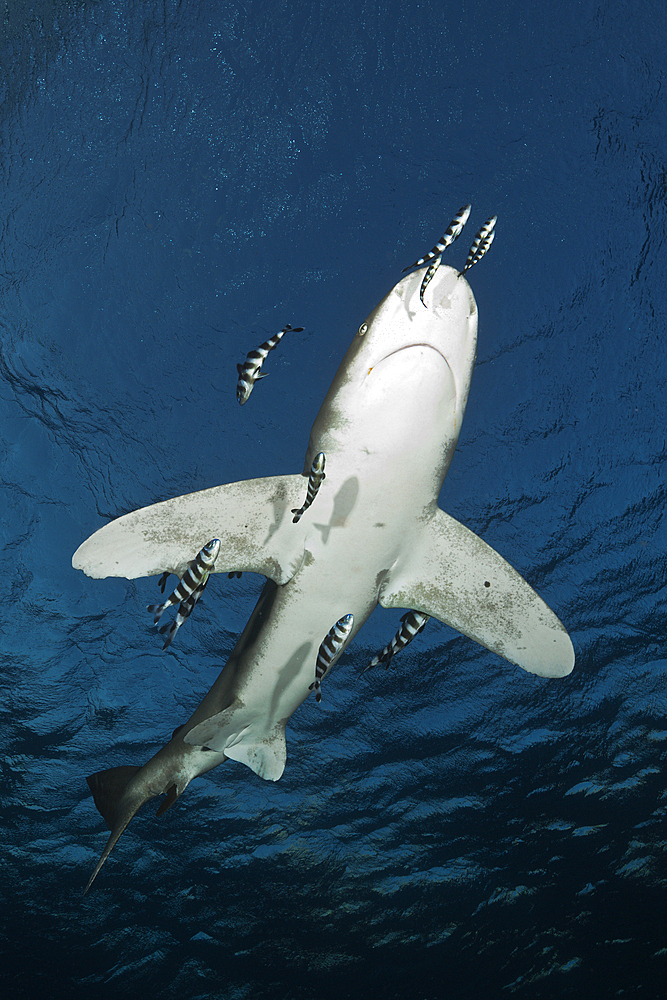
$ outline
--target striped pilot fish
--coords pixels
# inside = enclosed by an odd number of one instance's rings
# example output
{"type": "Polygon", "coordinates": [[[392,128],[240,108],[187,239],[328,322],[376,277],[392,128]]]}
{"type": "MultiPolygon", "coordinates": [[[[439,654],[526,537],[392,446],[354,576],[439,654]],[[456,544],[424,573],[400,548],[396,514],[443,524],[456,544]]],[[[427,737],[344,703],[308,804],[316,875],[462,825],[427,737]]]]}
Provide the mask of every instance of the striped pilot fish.
{"type": "Polygon", "coordinates": [[[304,328],[292,328],[290,324],[286,324],[284,328],[254,350],[249,352],[243,365],[237,364],[238,377],[237,388],[237,400],[241,406],[247,401],[254,387],[255,381],[266,376],[259,373],[264,361],[271,350],[277,347],[286,332],[302,332],[304,328]]]}
{"type": "Polygon", "coordinates": [[[442,255],[443,251],[455,241],[459,236],[468,219],[472,206],[469,204],[460,209],[453,218],[444,234],[435,246],[423,257],[419,259],[408,267],[403,269],[404,272],[423,265],[442,255]]]}
{"type": "Polygon", "coordinates": [[[426,290],[441,263],[443,251],[454,242],[460,235],[468,219],[472,206],[469,204],[459,209],[441,238],[427,254],[408,267],[404,271],[430,263],[429,267],[422,281],[420,289],[420,299],[425,308],[424,295],[426,290]]]}
{"type": "Polygon", "coordinates": [[[196,604],[202,595],[208,581],[209,576],[207,575],[203,582],[183,601],[179,605],[177,616],[173,622],[166,625],[159,629],[160,634],[166,634],[166,638],[163,647],[163,651],[167,649],[171,644],[179,628],[191,614],[196,604]]]}
{"type": "Polygon", "coordinates": [[[466,262],[463,268],[459,273],[459,277],[462,276],[484,256],[490,247],[495,237],[495,225],[497,220],[497,216],[493,216],[485,222],[477,234],[470,249],[466,262]]]}
{"type": "Polygon", "coordinates": [[[366,672],[382,662],[387,669],[393,656],[407,646],[424,627],[430,616],[417,611],[411,610],[401,618],[401,626],[388,645],[377,655],[372,660],[362,673],[366,672]]]}
{"type": "Polygon", "coordinates": [[[294,514],[293,523],[297,523],[303,514],[312,504],[320,488],[321,484],[326,477],[325,472],[325,453],[319,452],[313,460],[309,474],[306,499],[301,508],[295,508],[290,510],[294,514]]]}
{"type": "Polygon", "coordinates": [[[185,602],[200,587],[205,584],[213,569],[220,550],[221,544],[220,539],[214,538],[205,545],[188,565],[188,567],[171,595],[162,603],[147,606],[147,610],[155,615],[153,624],[157,624],[165,610],[176,603],[185,602]]]}
{"type": "Polygon", "coordinates": [[[343,648],[349,637],[354,625],[354,615],[347,614],[338,620],[328,633],[320,646],[317,657],[315,673],[315,681],[309,685],[309,690],[314,690],[317,703],[321,702],[321,682],[334,658],[343,648]]]}

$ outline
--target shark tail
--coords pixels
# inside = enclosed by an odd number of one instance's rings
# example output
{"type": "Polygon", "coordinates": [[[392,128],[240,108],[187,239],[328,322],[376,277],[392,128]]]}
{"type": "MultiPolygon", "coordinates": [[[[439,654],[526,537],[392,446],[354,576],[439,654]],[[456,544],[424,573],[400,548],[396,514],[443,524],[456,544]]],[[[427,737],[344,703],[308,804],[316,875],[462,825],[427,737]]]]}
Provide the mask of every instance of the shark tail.
{"type": "Polygon", "coordinates": [[[124,765],[95,773],[86,779],[97,808],[111,832],[101,857],[94,870],[84,890],[84,895],[86,894],[115,845],[146,798],[141,796],[126,796],[128,785],[141,768],[137,766],[124,765]]]}

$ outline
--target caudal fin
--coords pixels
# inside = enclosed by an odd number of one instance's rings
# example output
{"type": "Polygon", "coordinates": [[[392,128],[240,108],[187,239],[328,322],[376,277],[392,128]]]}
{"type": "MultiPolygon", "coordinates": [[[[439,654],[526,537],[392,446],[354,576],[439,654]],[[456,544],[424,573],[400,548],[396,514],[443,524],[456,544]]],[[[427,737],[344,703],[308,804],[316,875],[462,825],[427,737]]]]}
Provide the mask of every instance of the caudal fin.
{"type": "Polygon", "coordinates": [[[86,779],[93,796],[95,804],[111,832],[103,853],[90,878],[84,891],[85,895],[117,842],[133,817],[146,799],[140,795],[127,795],[128,786],[132,779],[142,768],[127,765],[112,768],[93,774],[86,779]]]}

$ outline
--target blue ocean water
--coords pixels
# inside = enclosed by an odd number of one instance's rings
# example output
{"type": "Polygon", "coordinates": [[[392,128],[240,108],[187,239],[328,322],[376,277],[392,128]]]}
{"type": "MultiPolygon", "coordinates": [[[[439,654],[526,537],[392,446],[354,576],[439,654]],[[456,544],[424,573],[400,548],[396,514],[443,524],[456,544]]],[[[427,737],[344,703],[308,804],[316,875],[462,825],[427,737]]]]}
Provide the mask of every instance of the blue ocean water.
{"type": "MultiPolygon", "coordinates": [[[[0,485],[4,594],[0,614],[2,972],[13,996],[293,998],[663,997],[667,962],[665,846],[667,648],[665,500],[667,105],[664,83],[667,18],[662,2],[526,2],[274,4],[152,0],[15,0],[0,13],[1,225],[0,254],[0,485]],[[92,581],[70,567],[79,542],[111,518],[158,500],[225,482],[301,471],[312,419],[357,326],[468,200],[478,222],[498,213],[496,243],[470,276],[480,313],[478,358],[460,442],[440,503],[502,553],[537,589],[570,630],[578,658],[573,674],[557,681],[528,675],[434,621],[386,670],[360,671],[395,631],[400,613],[378,610],[332,673],[321,706],[310,698],[289,722],[287,769],[275,785],[233,761],[197,780],[160,820],[149,805],[136,817],[86,898],[81,893],[108,836],[84,780],[94,770],[147,760],[191,712],[214,680],[253,608],[263,580],[218,576],[165,654],[144,607],[159,597],[155,579],[92,581]],[[287,322],[306,328],[280,344],[246,407],[235,403],[236,363],[287,322]]],[[[449,253],[462,265],[474,225],[449,253]]]]}

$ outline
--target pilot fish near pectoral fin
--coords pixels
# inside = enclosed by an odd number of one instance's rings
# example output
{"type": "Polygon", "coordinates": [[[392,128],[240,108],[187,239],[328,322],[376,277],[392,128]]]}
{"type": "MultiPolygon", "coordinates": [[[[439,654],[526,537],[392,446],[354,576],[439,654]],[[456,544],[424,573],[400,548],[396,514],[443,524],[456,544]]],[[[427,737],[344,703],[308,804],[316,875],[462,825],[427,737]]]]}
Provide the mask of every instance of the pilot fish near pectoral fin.
{"type": "Polygon", "coordinates": [[[400,627],[390,642],[376,655],[362,672],[362,674],[382,663],[387,669],[393,657],[404,648],[422,631],[430,617],[417,611],[411,610],[402,616],[400,627]]]}
{"type": "Polygon", "coordinates": [[[166,635],[165,641],[163,647],[163,652],[170,646],[178,630],[191,614],[202,595],[208,581],[208,576],[179,606],[176,617],[173,622],[166,624],[158,630],[160,634],[166,635]]]}
{"type": "MultiPolygon", "coordinates": [[[[220,550],[220,540],[216,538],[208,542],[195,556],[190,562],[185,572],[174,590],[163,603],[148,605],[147,610],[154,614],[154,624],[158,623],[160,618],[166,609],[177,603],[185,604],[194,594],[205,586],[209,576],[213,569],[220,550]]],[[[199,598],[197,596],[189,605],[188,609],[180,608],[184,618],[188,616],[199,598]]]]}
{"type": "Polygon", "coordinates": [[[303,514],[312,504],[319,490],[322,483],[326,477],[325,471],[325,453],[319,452],[313,460],[308,479],[306,499],[300,508],[296,508],[291,511],[294,515],[293,519],[293,523],[298,523],[303,514]]]}
{"type": "Polygon", "coordinates": [[[566,676],[573,669],[575,656],[571,641],[563,625],[546,604],[511,565],[477,535],[438,508],[421,524],[411,550],[389,572],[380,592],[380,604],[386,608],[407,607],[417,609],[436,618],[525,670],[546,677],[566,676]]]}
{"type": "Polygon", "coordinates": [[[222,542],[213,572],[246,571],[260,573],[280,584],[287,583],[303,562],[305,528],[293,527],[291,511],[302,495],[304,479],[300,474],[248,480],[217,487],[179,497],[131,512],[105,525],[84,541],[74,554],[71,564],[93,578],[124,577],[129,579],[160,574],[166,570],[182,578],[194,553],[214,536],[222,542]]]}

